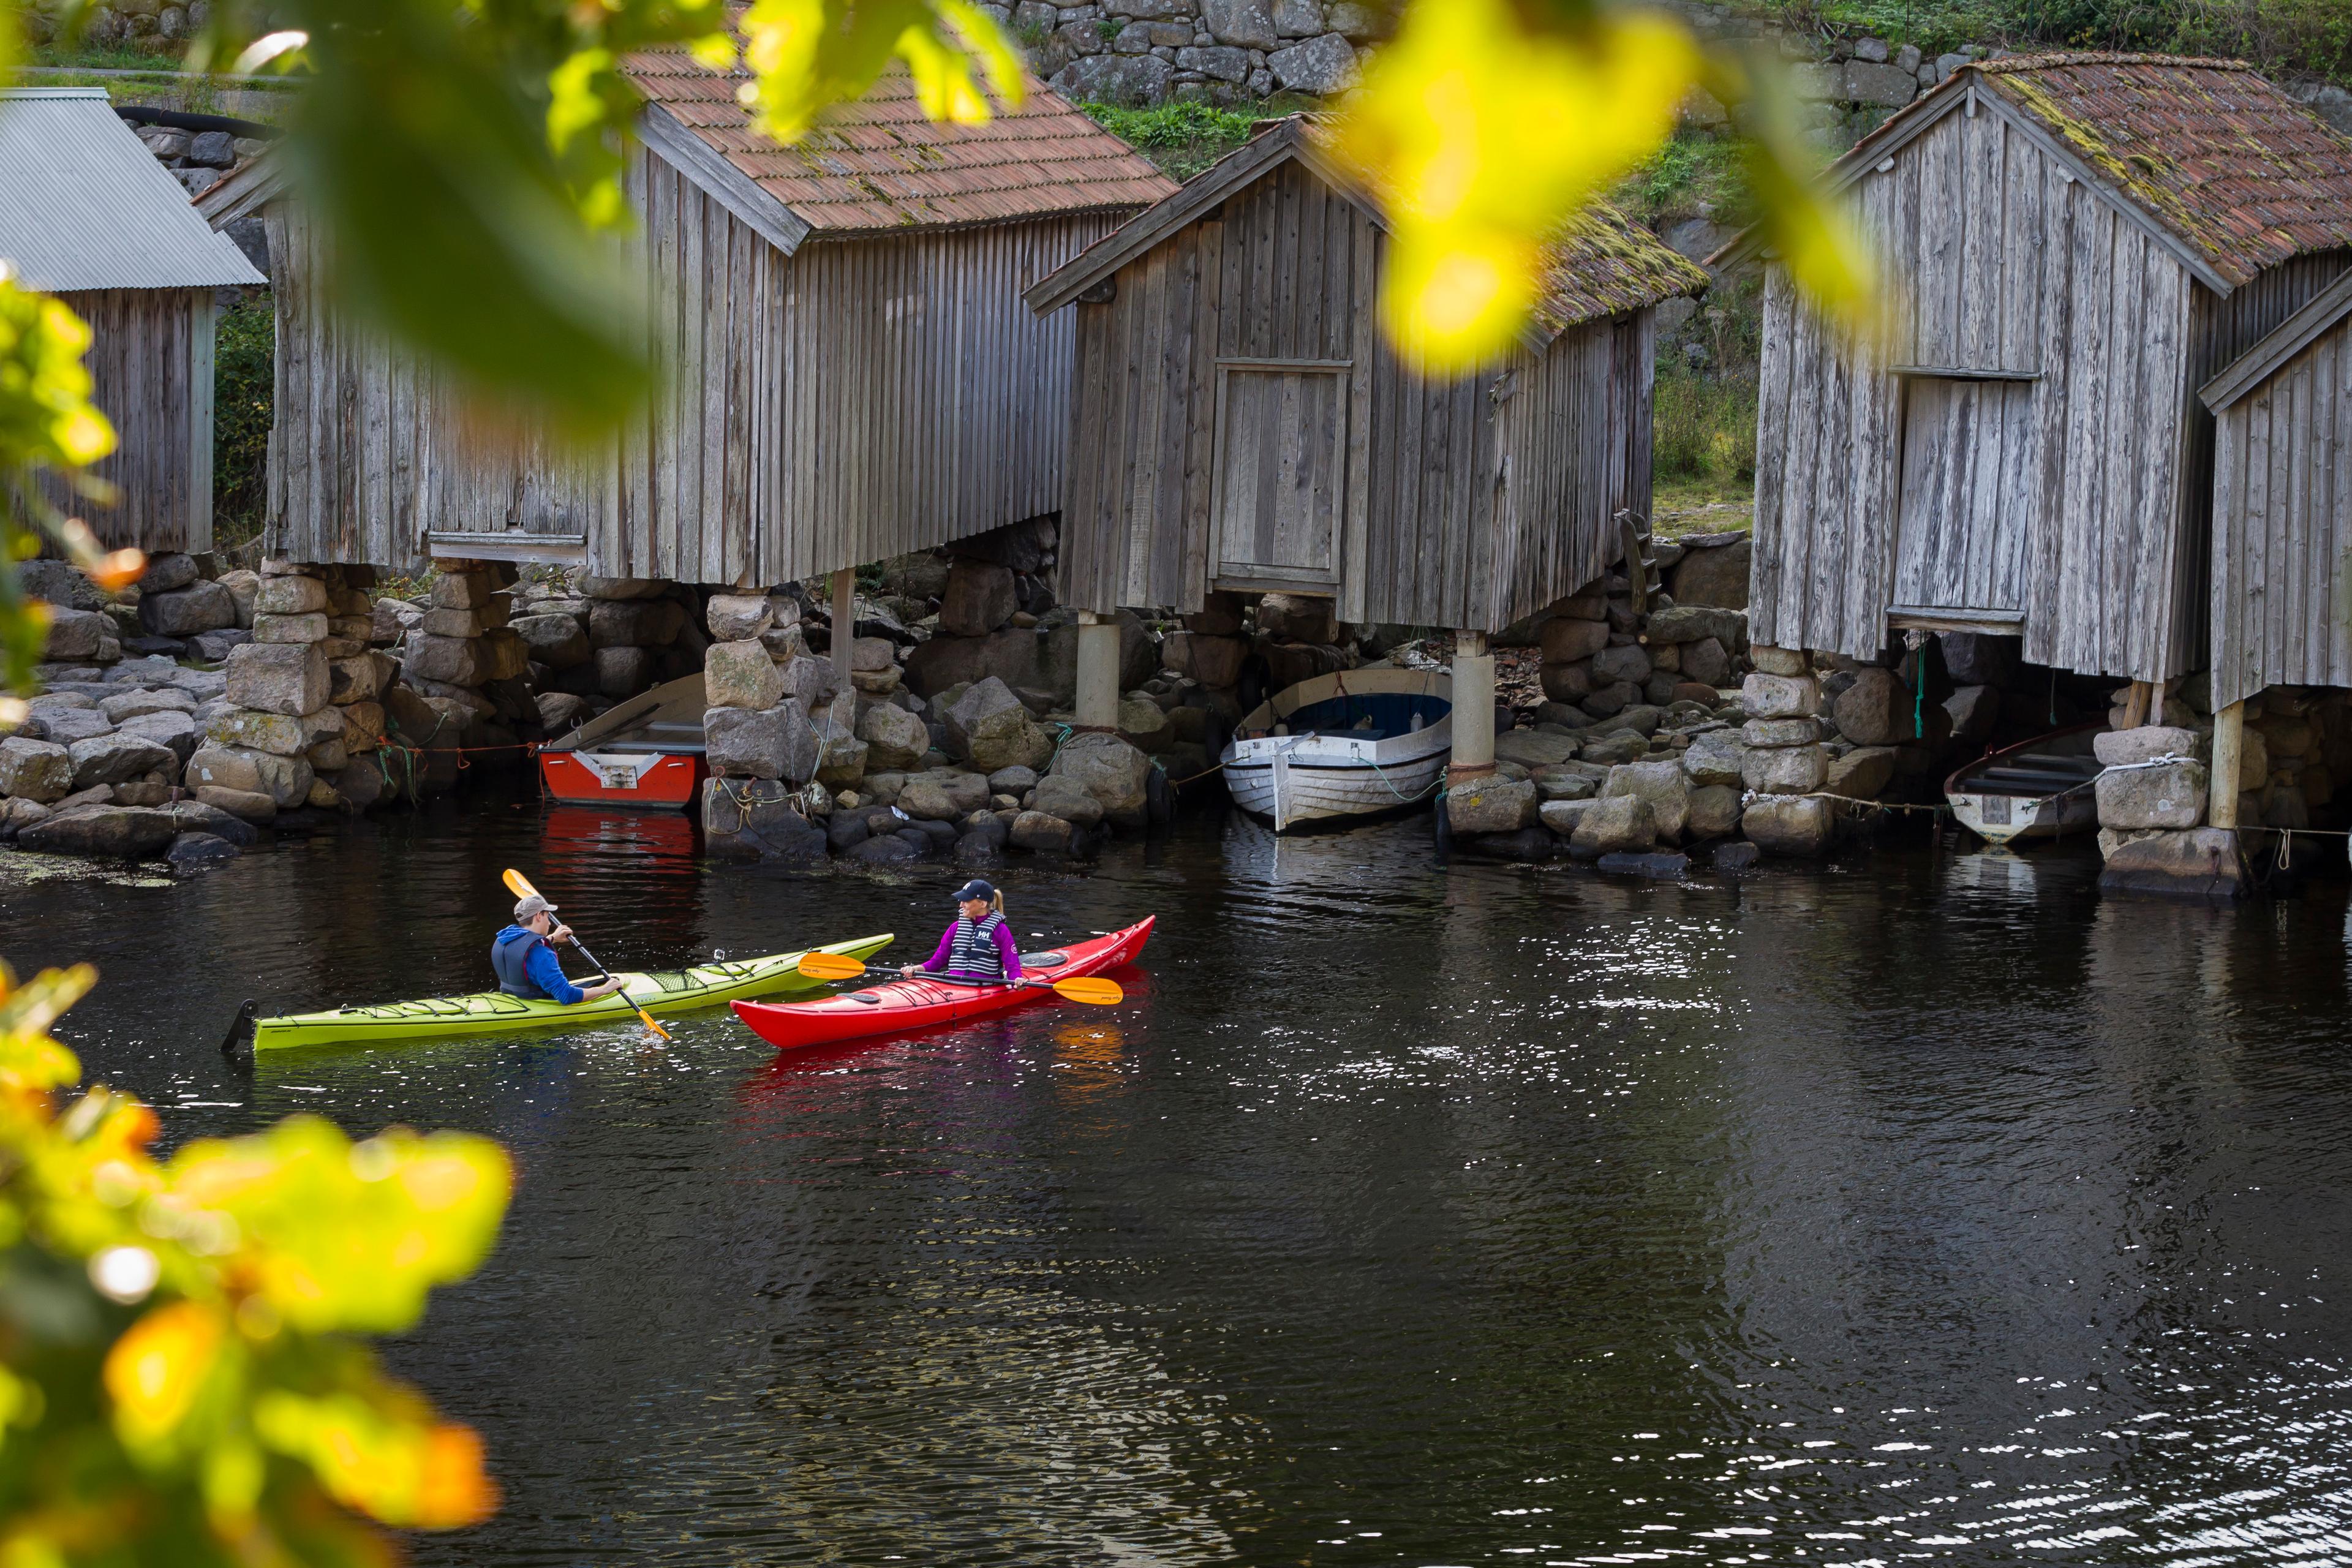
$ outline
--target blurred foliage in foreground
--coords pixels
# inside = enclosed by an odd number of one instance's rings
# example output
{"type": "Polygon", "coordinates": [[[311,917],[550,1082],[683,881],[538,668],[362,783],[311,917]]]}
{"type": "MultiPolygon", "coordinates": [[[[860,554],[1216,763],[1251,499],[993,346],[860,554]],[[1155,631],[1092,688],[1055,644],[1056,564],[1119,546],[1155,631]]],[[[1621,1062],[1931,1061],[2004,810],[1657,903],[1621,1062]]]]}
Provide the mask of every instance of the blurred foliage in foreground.
{"type": "Polygon", "coordinates": [[[439,1418],[421,1394],[387,1378],[358,1334],[400,1331],[418,1320],[429,1288],[469,1274],[491,1246],[510,1190],[509,1165],[497,1145],[475,1136],[389,1131],[356,1145],[319,1118],[294,1117],[257,1136],[193,1142],[164,1163],[146,1152],[158,1123],[147,1106],[100,1087],[69,1098],[79,1064],[47,1029],[94,982],[89,966],[45,972],[22,985],[0,964],[0,1561],[13,1568],[75,1564],[376,1564],[394,1556],[379,1527],[451,1528],[484,1519],[498,1502],[474,1432],[439,1418]]]}

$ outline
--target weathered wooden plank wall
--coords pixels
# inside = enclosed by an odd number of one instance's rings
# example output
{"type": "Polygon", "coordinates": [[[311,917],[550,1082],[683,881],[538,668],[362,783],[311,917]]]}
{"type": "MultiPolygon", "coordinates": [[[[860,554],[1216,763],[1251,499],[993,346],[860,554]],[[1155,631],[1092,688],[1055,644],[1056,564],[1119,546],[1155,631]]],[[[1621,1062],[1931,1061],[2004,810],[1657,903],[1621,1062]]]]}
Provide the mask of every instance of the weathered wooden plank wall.
{"type": "Polygon", "coordinates": [[[482,420],[400,356],[332,311],[320,294],[325,271],[308,223],[281,204],[268,210],[278,278],[278,413],[272,438],[271,548],[300,558],[408,565],[421,556],[425,531],[585,535],[588,563],[599,573],[715,584],[782,582],[935,545],[1055,509],[1062,489],[1075,329],[1066,318],[1038,321],[1020,300],[1020,289],[1105,234],[1116,219],[1096,216],[869,240],[811,243],[789,259],[664,160],[638,152],[626,187],[642,221],[634,258],[645,266],[650,340],[660,383],[647,408],[611,441],[578,447],[528,426],[482,420]]]}
{"type": "Polygon", "coordinates": [[[1563,333],[1541,358],[1521,353],[1502,374],[1432,383],[1412,373],[1385,345],[1373,317],[1386,240],[1366,214],[1297,163],[1286,162],[1120,270],[1109,301],[1076,305],[1077,365],[1061,556],[1063,597],[1090,609],[1160,605],[1198,610],[1213,575],[1217,369],[1220,359],[1347,363],[1339,610],[1347,619],[1494,629],[1593,580],[1607,562],[1618,508],[1648,509],[1654,316],[1591,323],[1563,333]]]}
{"type": "Polygon", "coordinates": [[[59,298],[89,325],[92,343],[84,362],[92,378],[92,399],[110,419],[119,438],[115,452],[90,468],[91,476],[117,487],[114,505],[96,505],[47,479],[41,486],[50,503],[85,521],[107,548],[135,547],[150,551],[202,551],[211,548],[215,317],[213,289],[77,290],[59,298]]]}
{"type": "Polygon", "coordinates": [[[1990,109],[1942,119],[1853,187],[1856,210],[1906,307],[1890,339],[1873,352],[1840,338],[1802,306],[1777,268],[1767,281],[1751,628],[1757,642],[1874,657],[1885,643],[1885,614],[1894,602],[1906,369],[2032,377],[2032,445],[2020,460],[1977,470],[2000,476],[1997,490],[1970,492],[2004,528],[2023,528],[2025,658],[2095,674],[2156,679],[2182,675],[2201,661],[2212,433],[2193,388],[2343,269],[2341,253],[2297,259],[2219,300],[2143,226],[2074,178],[2034,141],[1990,109]]]}
{"type": "Polygon", "coordinates": [[[2210,604],[2214,701],[2238,701],[2273,684],[2352,686],[2352,320],[2336,324],[2221,414],[2219,423],[2210,604]]]}

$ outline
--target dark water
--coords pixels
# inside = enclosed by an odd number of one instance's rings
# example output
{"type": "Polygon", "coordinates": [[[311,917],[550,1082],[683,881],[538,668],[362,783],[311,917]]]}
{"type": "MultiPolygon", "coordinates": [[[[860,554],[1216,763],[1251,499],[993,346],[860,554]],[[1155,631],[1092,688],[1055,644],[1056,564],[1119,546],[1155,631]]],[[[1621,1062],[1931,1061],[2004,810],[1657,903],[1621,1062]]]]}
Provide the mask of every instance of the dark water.
{"type": "Polygon", "coordinates": [[[2347,914],[2340,887],[2230,912],[2097,900],[2084,860],[1896,852],[1859,867],[1681,889],[1503,868],[1431,869],[1423,823],[1280,847],[1244,822],[1200,819],[1082,876],[1008,875],[1015,928],[1056,938],[1161,916],[1122,1010],[1045,1005],[983,1026],[782,1061],[726,1016],[685,1020],[667,1051],[628,1028],[533,1040],[271,1055],[249,1079],[223,1070],[213,1045],[239,998],[306,1006],[477,985],[510,862],[554,893],[611,962],[652,966],[894,929],[911,952],[943,920],[949,871],[884,879],[710,872],[644,824],[517,806],[377,825],[253,856],[192,886],[27,877],[56,864],[0,858],[0,928],[18,964],[93,955],[106,979],[65,1028],[95,1075],[153,1098],[174,1138],[319,1110],[360,1131],[395,1121],[491,1132],[516,1152],[522,1183],[497,1257],[391,1352],[397,1366],[487,1435],[509,1501],[488,1527],[416,1543],[423,1563],[635,1562],[1022,1564],[1671,1563],[2329,1563],[2352,1559],[2352,1065],[2346,1055],[2347,914]]]}

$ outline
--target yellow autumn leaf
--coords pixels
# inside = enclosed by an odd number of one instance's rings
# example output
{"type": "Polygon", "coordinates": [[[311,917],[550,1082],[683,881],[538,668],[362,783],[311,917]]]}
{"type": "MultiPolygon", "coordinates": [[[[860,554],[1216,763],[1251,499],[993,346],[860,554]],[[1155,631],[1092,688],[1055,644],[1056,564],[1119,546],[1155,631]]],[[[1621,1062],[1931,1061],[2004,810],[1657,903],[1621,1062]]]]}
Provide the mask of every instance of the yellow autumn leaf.
{"type": "Polygon", "coordinates": [[[1361,95],[1340,119],[1333,152],[1389,214],[1392,237],[1381,310],[1393,342],[1435,371],[1461,371],[1507,352],[1534,306],[1543,247],[1605,187],[1650,156],[1665,139],[1701,68],[1697,47],[1681,24],[1658,13],[1597,10],[1580,26],[1532,26],[1508,0],[1426,0],[1411,10],[1394,44],[1376,58],[1361,95]]]}
{"type": "Polygon", "coordinates": [[[452,1529],[478,1521],[496,1510],[499,1491],[485,1468],[479,1437],[464,1426],[433,1420],[425,1402],[394,1384],[377,1384],[370,1397],[348,1391],[317,1397],[273,1390],[254,1402],[255,1430],[270,1447],[306,1462],[335,1500],[387,1524],[425,1529],[452,1529]]]}
{"type": "Polygon", "coordinates": [[[151,1310],[115,1342],[104,1363],[102,1378],[118,1433],[132,1449],[151,1447],[170,1437],[188,1414],[211,1371],[226,1330],[216,1311],[191,1301],[176,1301],[151,1310]]]}

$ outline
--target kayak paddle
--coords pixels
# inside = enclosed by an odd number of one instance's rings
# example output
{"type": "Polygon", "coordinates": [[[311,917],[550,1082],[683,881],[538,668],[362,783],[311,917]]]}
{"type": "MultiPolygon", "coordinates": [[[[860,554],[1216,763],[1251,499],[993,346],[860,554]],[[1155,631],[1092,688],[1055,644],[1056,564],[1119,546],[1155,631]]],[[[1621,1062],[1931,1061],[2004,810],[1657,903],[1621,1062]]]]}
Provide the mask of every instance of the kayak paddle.
{"type": "MultiPolygon", "coordinates": [[[[533,897],[538,891],[519,870],[509,868],[503,873],[504,883],[519,899],[533,897]]],[[[673,1037],[644,1007],[632,1002],[639,1017],[649,1030],[666,1042],[673,1037]]],[[[611,972],[600,963],[578,939],[575,932],[572,943],[577,947],[585,960],[609,977],[611,972]]],[[[625,1001],[629,1000],[625,991],[615,991],[625,1001]]]]}
{"type": "MultiPolygon", "coordinates": [[[[1090,977],[1073,977],[1057,981],[1026,978],[1015,981],[965,981],[932,976],[945,984],[1003,984],[1025,988],[1051,989],[1066,1000],[1097,1005],[1114,1005],[1124,1000],[1124,989],[1115,983],[1090,977]]],[[[851,980],[866,976],[869,965],[849,956],[812,951],[800,959],[796,969],[806,977],[825,980],[851,980]]]]}

